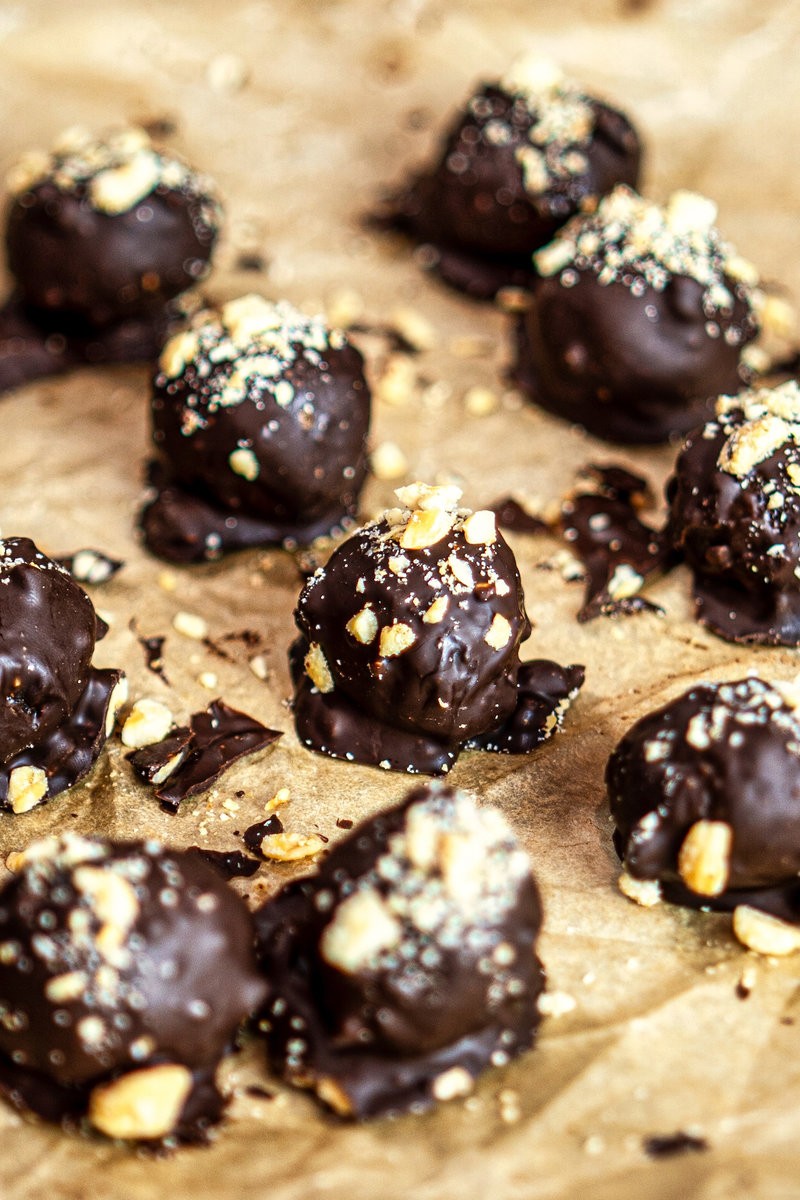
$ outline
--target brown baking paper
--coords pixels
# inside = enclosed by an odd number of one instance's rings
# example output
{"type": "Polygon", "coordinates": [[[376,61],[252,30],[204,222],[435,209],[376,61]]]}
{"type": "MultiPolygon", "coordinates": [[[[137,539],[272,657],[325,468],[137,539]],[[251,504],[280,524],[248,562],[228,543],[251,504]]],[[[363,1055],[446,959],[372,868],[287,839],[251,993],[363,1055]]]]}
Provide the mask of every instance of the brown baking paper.
{"type": "MultiPolygon", "coordinates": [[[[517,488],[550,502],[563,495],[584,462],[622,462],[661,488],[674,454],[670,449],[616,451],[523,405],[502,377],[509,360],[508,318],[448,291],[418,270],[406,243],[364,231],[359,216],[429,153],[444,122],[478,79],[495,78],[521,49],[535,48],[629,111],[647,139],[646,188],[659,200],[675,187],[691,187],[718,199],[723,232],[773,280],[800,296],[800,74],[800,10],[794,0],[562,0],[558,5],[470,0],[117,1],[70,4],[34,0],[1,8],[3,166],[31,146],[46,146],[65,125],[163,120],[176,128],[166,141],[217,178],[227,208],[227,232],[205,292],[216,301],[254,290],[339,316],[348,308],[369,326],[385,325],[398,307],[411,308],[431,324],[433,346],[404,363],[414,385],[401,397],[377,394],[372,444],[397,443],[408,465],[397,480],[372,479],[363,498],[365,515],[391,501],[392,487],[416,478],[457,480],[476,509],[517,488]],[[464,398],[474,386],[493,392],[482,416],[464,398]],[[265,271],[241,270],[240,255],[264,257],[265,271]]],[[[583,586],[546,567],[560,546],[548,537],[514,537],[534,629],[524,655],[587,664],[587,683],[557,738],[526,759],[465,753],[450,778],[502,808],[532,856],[547,912],[541,945],[551,999],[536,1048],[505,1069],[486,1073],[471,1096],[424,1116],[348,1127],[266,1074],[260,1045],[250,1045],[223,1072],[233,1103],[214,1143],[157,1161],[106,1140],[68,1136],[0,1105],[0,1194],[6,1200],[38,1197],[223,1200],[411,1196],[424,1200],[493,1196],[572,1200],[796,1195],[800,1125],[800,959],[758,960],[733,941],[728,918],[671,908],[639,909],[619,895],[602,780],[607,753],[630,722],[701,678],[728,679],[755,667],[769,678],[793,678],[800,666],[795,650],[743,650],[716,639],[692,622],[688,575],[682,568],[647,590],[666,612],[577,624],[583,586]],[[655,1161],[645,1153],[644,1139],[682,1131],[707,1146],[655,1161]],[[753,988],[746,1000],[736,995],[743,971],[753,988]],[[272,1098],[248,1095],[247,1084],[268,1088],[272,1098]]],[[[181,720],[217,695],[286,734],[275,746],[235,766],[212,790],[168,816],[133,778],[115,737],[86,784],[25,816],[0,815],[1,855],[63,828],[232,849],[278,787],[291,789],[285,828],[339,839],[338,817],[357,821],[405,793],[405,778],[317,757],[300,747],[292,730],[286,657],[299,578],[294,561],[281,551],[247,552],[208,567],[167,568],[144,553],[132,534],[148,447],[145,369],[84,369],[3,398],[2,532],[28,535],[52,555],[94,546],[127,563],[112,581],[89,590],[111,629],[95,661],[127,670],[133,697],[156,696],[181,720]],[[227,641],[227,660],[172,629],[178,610],[203,616],[213,639],[250,629],[261,634],[269,678],[256,678],[243,642],[227,641]],[[142,636],[165,635],[166,685],[147,670],[131,621],[142,636]]],[[[265,866],[238,888],[257,904],[311,864],[265,866]]],[[[387,340],[369,335],[360,339],[374,383],[386,368],[387,340]]]]}

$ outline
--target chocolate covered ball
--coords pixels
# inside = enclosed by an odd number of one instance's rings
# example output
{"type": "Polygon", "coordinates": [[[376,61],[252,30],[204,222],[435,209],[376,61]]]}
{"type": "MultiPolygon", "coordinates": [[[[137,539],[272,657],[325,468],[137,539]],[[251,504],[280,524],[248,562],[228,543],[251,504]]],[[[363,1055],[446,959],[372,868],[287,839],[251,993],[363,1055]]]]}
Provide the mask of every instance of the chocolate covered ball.
{"type": "Polygon", "coordinates": [[[40,552],[28,538],[0,539],[0,805],[19,814],[77,782],[92,767],[113,724],[114,713],[125,697],[126,685],[121,671],[93,669],[91,662],[96,639],[107,631],[96,615],[91,601],[66,570],[40,552]]]}
{"type": "Polygon", "coordinates": [[[359,1118],[426,1108],[434,1102],[469,1093],[474,1079],[487,1065],[503,1065],[531,1045],[538,1020],[536,1001],[545,980],[534,949],[541,922],[541,908],[529,861],[500,812],[490,806],[477,807],[471,796],[436,783],[415,789],[399,804],[363,823],[332,851],[315,877],[290,884],[257,914],[259,955],[271,990],[260,1027],[266,1033],[271,1059],[289,1081],[315,1090],[319,1098],[341,1115],[359,1118]]]}
{"type": "Polygon", "coordinates": [[[468,102],[447,133],[438,162],[415,180],[410,189],[396,201],[395,223],[435,248],[437,270],[448,282],[479,298],[491,298],[503,285],[531,285],[531,252],[548,241],[566,220],[619,182],[637,184],[640,156],[639,138],[625,115],[586,93],[555,65],[527,56],[514,63],[499,82],[484,85],[468,102]]]}
{"type": "Polygon", "coordinates": [[[328,330],[321,318],[309,318],[286,302],[272,303],[252,294],[227,303],[219,313],[202,312],[189,329],[175,336],[165,345],[154,381],[152,409],[155,444],[162,456],[153,476],[160,494],[141,514],[146,543],[157,555],[178,561],[209,559],[237,546],[307,542],[336,530],[353,517],[367,469],[366,442],[370,416],[370,392],[364,376],[362,356],[338,330],[328,330]]]}
{"type": "Polygon", "coordinates": [[[734,910],[734,930],[741,939],[758,950],[770,930],[800,948],[800,696],[795,685],[771,684],[753,676],[733,682],[700,684],[636,723],[617,746],[608,763],[606,778],[618,850],[625,866],[619,887],[639,903],[652,904],[660,897],[695,907],[734,910]]]}
{"type": "Polygon", "coordinates": [[[53,1120],[74,1120],[86,1115],[95,1128],[112,1137],[152,1140],[200,1137],[224,1106],[214,1084],[214,1072],[241,1022],[261,1001],[265,991],[254,964],[252,920],[244,904],[196,854],[165,849],[154,841],[119,843],[67,834],[32,845],[12,864],[19,873],[0,895],[0,1085],[12,1102],[53,1120]]]}
{"type": "Polygon", "coordinates": [[[509,752],[526,752],[552,732],[583,679],[581,670],[538,660],[524,669],[524,688],[520,680],[519,645],[530,633],[519,575],[512,551],[496,528],[493,512],[459,509],[460,489],[416,483],[396,490],[401,505],[353,534],[309,580],[299,598],[295,618],[302,635],[292,653],[296,681],[295,720],[298,735],[305,745],[331,756],[397,770],[438,774],[448,770],[460,750],[469,744],[509,752]],[[514,723],[520,705],[526,718],[514,723]]]}
{"type": "Polygon", "coordinates": [[[762,388],[717,399],[715,417],[686,440],[666,489],[671,509],[666,533],[676,551],[682,555],[693,572],[697,618],[722,637],[738,642],[800,646],[800,389],[794,381],[772,389],[762,388]]]}
{"type": "Polygon", "coordinates": [[[629,443],[655,443],[698,426],[710,414],[710,398],[739,390],[748,375],[741,354],[758,332],[757,271],[723,242],[715,225],[716,205],[694,193],[676,192],[663,210],[622,185],[600,203],[595,213],[576,217],[533,258],[540,277],[529,309],[518,321],[515,379],[532,402],[606,440],[629,443]]]}
{"type": "Polygon", "coordinates": [[[211,183],[173,155],[156,150],[144,129],[123,127],[97,139],[83,129],[66,130],[49,154],[32,152],[11,170],[8,182],[12,198],[6,233],[8,264],[24,303],[46,314],[68,314],[98,328],[160,307],[206,275],[221,215],[211,183]]]}

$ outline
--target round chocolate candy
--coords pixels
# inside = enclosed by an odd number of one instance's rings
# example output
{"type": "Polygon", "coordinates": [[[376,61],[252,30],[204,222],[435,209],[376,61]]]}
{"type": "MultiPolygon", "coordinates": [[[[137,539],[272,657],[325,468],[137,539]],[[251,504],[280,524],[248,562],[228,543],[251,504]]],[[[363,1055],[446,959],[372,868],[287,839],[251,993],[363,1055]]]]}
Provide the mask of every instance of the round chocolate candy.
{"type": "Polygon", "coordinates": [[[0,539],[0,788],[0,806],[19,813],[73,785],[87,773],[99,754],[126,691],[124,676],[118,670],[99,670],[90,666],[96,639],[106,633],[106,625],[97,618],[91,600],[62,567],[48,558],[27,538],[0,539]]]}
{"type": "Polygon", "coordinates": [[[31,152],[12,169],[8,181],[12,197],[6,235],[8,264],[24,304],[46,314],[77,317],[96,329],[158,308],[206,275],[219,224],[220,212],[211,183],[173,155],[155,150],[147,133],[140,128],[121,128],[96,139],[83,129],[66,130],[49,154],[31,152]]]}
{"type": "Polygon", "coordinates": [[[534,949],[541,922],[541,908],[529,861],[500,812],[488,805],[478,808],[470,796],[437,783],[414,789],[400,804],[364,822],[331,852],[316,876],[291,884],[256,914],[259,952],[271,992],[259,1027],[267,1034],[270,1056],[292,1083],[314,1088],[320,1098],[341,1115],[362,1118],[408,1110],[419,1111],[436,1101],[466,1094],[484,1067],[504,1064],[531,1045],[538,1020],[537,999],[545,980],[534,949]]]}
{"type": "Polygon", "coordinates": [[[367,468],[366,441],[370,416],[370,392],[364,376],[362,356],[338,330],[329,330],[320,318],[309,318],[286,302],[272,303],[252,294],[225,304],[219,313],[201,312],[189,329],[171,338],[162,352],[152,400],[154,440],[162,458],[153,475],[160,494],[142,513],[141,523],[149,549],[176,562],[209,559],[240,546],[305,542],[330,533],[353,517],[367,468]]]}
{"type": "Polygon", "coordinates": [[[395,201],[394,222],[421,241],[430,242],[436,251],[435,267],[448,282],[479,298],[491,298],[504,285],[529,286],[534,276],[531,266],[531,252],[548,241],[567,219],[619,182],[637,184],[641,151],[638,136],[625,115],[586,93],[554,64],[526,56],[514,63],[499,82],[483,86],[469,101],[446,135],[438,162],[415,180],[409,190],[395,201]]]}
{"type": "Polygon", "coordinates": [[[221,1113],[223,1102],[214,1084],[214,1070],[230,1045],[239,1023],[261,1002],[265,991],[254,964],[252,920],[244,904],[196,854],[169,850],[153,842],[116,843],[67,834],[32,845],[11,864],[20,872],[0,895],[0,1087],[17,1106],[28,1108],[52,1120],[76,1120],[86,1115],[93,1126],[112,1137],[148,1140],[199,1138],[221,1113]]]}
{"type": "Polygon", "coordinates": [[[717,399],[715,417],[687,439],[676,461],[675,472],[667,486],[670,512],[667,537],[693,570],[697,618],[722,637],[732,641],[800,646],[800,387],[793,381],[772,389],[763,388],[717,399]]]}
{"type": "Polygon", "coordinates": [[[675,193],[663,209],[620,185],[590,214],[575,217],[533,259],[540,276],[529,310],[518,320],[515,380],[532,401],[554,414],[580,424],[598,437],[624,443],[656,443],[697,426],[710,414],[710,397],[739,390],[747,376],[741,353],[758,332],[756,270],[724,243],[715,225],[716,205],[688,191],[675,193]]]}
{"type": "Polygon", "coordinates": [[[513,552],[497,530],[493,512],[458,509],[460,489],[416,483],[396,490],[401,505],[353,534],[309,580],[299,598],[295,618],[302,635],[292,654],[296,679],[295,720],[299,736],[305,745],[332,756],[408,772],[440,773],[448,770],[464,745],[485,745],[489,748],[517,752],[529,750],[549,734],[582,680],[582,672],[542,662],[529,665],[533,676],[525,675],[525,688],[549,691],[550,699],[510,731],[524,689],[520,684],[519,645],[531,632],[513,552]]]}
{"type": "Polygon", "coordinates": [[[762,950],[771,928],[794,948],[800,947],[800,696],[795,685],[770,684],[752,676],[735,682],[701,684],[636,723],[617,746],[608,763],[606,778],[618,849],[625,868],[619,884],[625,894],[645,905],[655,903],[662,894],[669,900],[691,906],[735,911],[734,929],[741,940],[762,950]]]}

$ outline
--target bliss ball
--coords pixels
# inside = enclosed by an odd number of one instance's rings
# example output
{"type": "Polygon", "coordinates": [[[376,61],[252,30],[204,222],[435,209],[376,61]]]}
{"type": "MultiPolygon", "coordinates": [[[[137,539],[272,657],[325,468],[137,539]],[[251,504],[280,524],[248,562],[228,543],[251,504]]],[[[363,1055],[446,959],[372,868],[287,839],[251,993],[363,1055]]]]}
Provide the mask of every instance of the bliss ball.
{"type": "Polygon", "coordinates": [[[541,923],[541,906],[529,861],[500,811],[487,804],[479,807],[469,795],[437,783],[415,789],[399,804],[364,822],[332,851],[315,877],[290,884],[256,914],[259,954],[270,991],[259,1025],[267,1038],[271,1060],[290,1082],[314,1089],[321,1100],[342,1115],[359,1118],[426,1108],[434,1102],[468,1094],[477,1075],[488,1066],[502,1066],[531,1045],[539,1017],[536,1003],[545,979],[534,949],[541,923]]]}
{"type": "Polygon", "coordinates": [[[68,834],[31,845],[13,864],[19,872],[0,894],[0,1085],[16,1104],[57,1120],[83,1118],[108,1136],[146,1140],[198,1137],[219,1115],[223,1104],[214,1084],[214,1070],[231,1045],[239,1023],[256,1007],[265,992],[254,965],[252,923],[245,905],[195,853],[168,850],[155,842],[118,843],[68,834]]]}
{"type": "Polygon", "coordinates": [[[145,539],[152,550],[170,559],[210,558],[235,545],[309,542],[353,518],[367,469],[366,440],[370,417],[370,393],[364,374],[362,357],[339,330],[329,330],[320,317],[310,318],[286,302],[273,303],[252,294],[230,302],[218,312],[201,312],[190,328],[172,338],[164,348],[153,384],[152,416],[154,442],[160,457],[160,498],[142,516],[145,539]]]}
{"type": "Polygon", "coordinates": [[[530,308],[518,321],[515,378],[529,399],[551,413],[584,426],[591,433],[606,440],[625,443],[657,443],[696,427],[710,415],[710,401],[721,393],[739,391],[748,376],[742,353],[758,331],[757,271],[724,242],[716,226],[716,204],[688,191],[675,193],[663,209],[624,186],[619,186],[591,213],[575,217],[533,259],[539,275],[530,308]]]}
{"type": "Polygon", "coordinates": [[[97,328],[157,309],[205,276],[222,217],[213,184],[174,155],[155,148],[145,130],[129,126],[96,138],[84,129],[67,129],[49,153],[29,152],[11,171],[7,181],[11,195],[6,234],[8,265],[24,303],[43,314],[69,315],[97,328]]]}

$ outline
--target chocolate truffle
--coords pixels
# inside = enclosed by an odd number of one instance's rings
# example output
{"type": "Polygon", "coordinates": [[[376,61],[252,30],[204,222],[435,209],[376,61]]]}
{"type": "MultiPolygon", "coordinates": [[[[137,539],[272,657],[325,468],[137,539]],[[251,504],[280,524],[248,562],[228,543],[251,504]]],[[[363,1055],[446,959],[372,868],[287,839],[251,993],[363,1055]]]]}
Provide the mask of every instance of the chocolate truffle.
{"type": "Polygon", "coordinates": [[[530,399],[546,410],[583,426],[598,437],[624,443],[655,443],[699,425],[710,414],[710,397],[739,390],[746,378],[741,352],[758,333],[756,270],[723,242],[715,225],[716,205],[702,197],[685,191],[675,193],[663,209],[620,185],[590,214],[575,217],[533,259],[540,276],[529,310],[518,320],[515,380],[530,399]]]}
{"type": "Polygon", "coordinates": [[[353,517],[367,468],[366,441],[370,416],[370,392],[364,376],[362,356],[338,330],[328,330],[321,318],[309,318],[286,302],[273,303],[251,294],[225,304],[220,312],[201,312],[190,327],[166,343],[154,381],[152,408],[155,443],[162,457],[151,474],[159,495],[141,514],[145,542],[154,553],[177,562],[213,559],[228,550],[249,545],[306,543],[339,529],[353,517]]]}
{"type": "Polygon", "coordinates": [[[446,281],[477,298],[489,299],[504,285],[530,286],[535,274],[531,268],[531,252],[548,241],[567,219],[618,183],[637,184],[640,156],[639,138],[625,115],[587,94],[555,65],[527,56],[515,62],[500,81],[482,86],[459,114],[445,138],[439,161],[413,181],[409,190],[394,201],[393,223],[435,248],[434,266],[446,281]]]}
{"type": "Polygon", "coordinates": [[[96,638],[102,637],[108,629],[96,615],[91,600],[64,568],[48,558],[27,538],[7,538],[0,541],[0,779],[0,806],[19,814],[74,785],[89,772],[113,726],[115,714],[127,695],[127,683],[121,671],[91,667],[96,638]]]}
{"type": "Polygon", "coordinates": [[[8,265],[17,288],[0,315],[0,389],[83,362],[154,360],[172,319],[167,303],[206,275],[221,214],[211,183],[173,155],[156,150],[143,129],[123,127],[97,139],[81,128],[64,132],[50,153],[30,152],[11,171],[7,179],[11,196],[6,235],[8,265]]]}
{"type": "MultiPolygon", "coordinates": [[[[610,756],[606,777],[617,846],[625,868],[619,886],[629,897],[649,906],[661,897],[695,907],[734,911],[734,932],[753,949],[764,949],[771,931],[791,948],[800,948],[800,695],[795,684],[770,684],[753,676],[733,682],[701,684],[634,724],[610,756]]],[[[770,953],[782,953],[774,939],[770,953]]]]}
{"type": "Polygon", "coordinates": [[[717,399],[715,417],[686,440],[667,488],[670,510],[667,537],[693,570],[697,619],[730,641],[800,646],[800,389],[794,381],[773,389],[757,389],[717,399]]]}
{"type": "Polygon", "coordinates": [[[402,803],[364,822],[333,850],[315,877],[293,882],[256,914],[259,952],[271,992],[259,1027],[266,1033],[271,1059],[289,1081],[315,1090],[319,1098],[341,1115],[361,1118],[427,1108],[433,1102],[469,1093],[476,1076],[488,1065],[503,1065],[531,1045],[538,1020],[537,999],[545,981],[534,949],[541,922],[541,909],[529,862],[499,810],[489,806],[478,808],[469,795],[437,783],[413,790],[402,803]]]}
{"type": "Polygon", "coordinates": [[[19,873],[0,895],[0,1087],[14,1104],[51,1119],[72,1122],[86,1116],[93,1127],[112,1137],[151,1141],[201,1138],[207,1126],[218,1119],[224,1103],[214,1084],[214,1070],[230,1046],[239,1023],[261,1002],[265,991],[255,968],[252,920],[242,900],[194,853],[168,850],[154,841],[117,843],[69,834],[33,844],[13,864],[19,873]]]}
{"type": "Polygon", "coordinates": [[[353,534],[309,580],[299,598],[295,618],[302,635],[291,651],[296,683],[295,724],[302,743],[331,756],[401,771],[437,774],[447,772],[462,748],[474,745],[509,752],[529,751],[552,731],[582,681],[582,670],[541,661],[520,668],[519,645],[530,633],[519,575],[512,551],[496,528],[494,512],[459,509],[460,489],[414,483],[395,492],[402,504],[353,534]],[[525,692],[545,693],[550,700],[532,707],[525,692]],[[527,719],[514,722],[518,706],[526,707],[527,719]]]}

